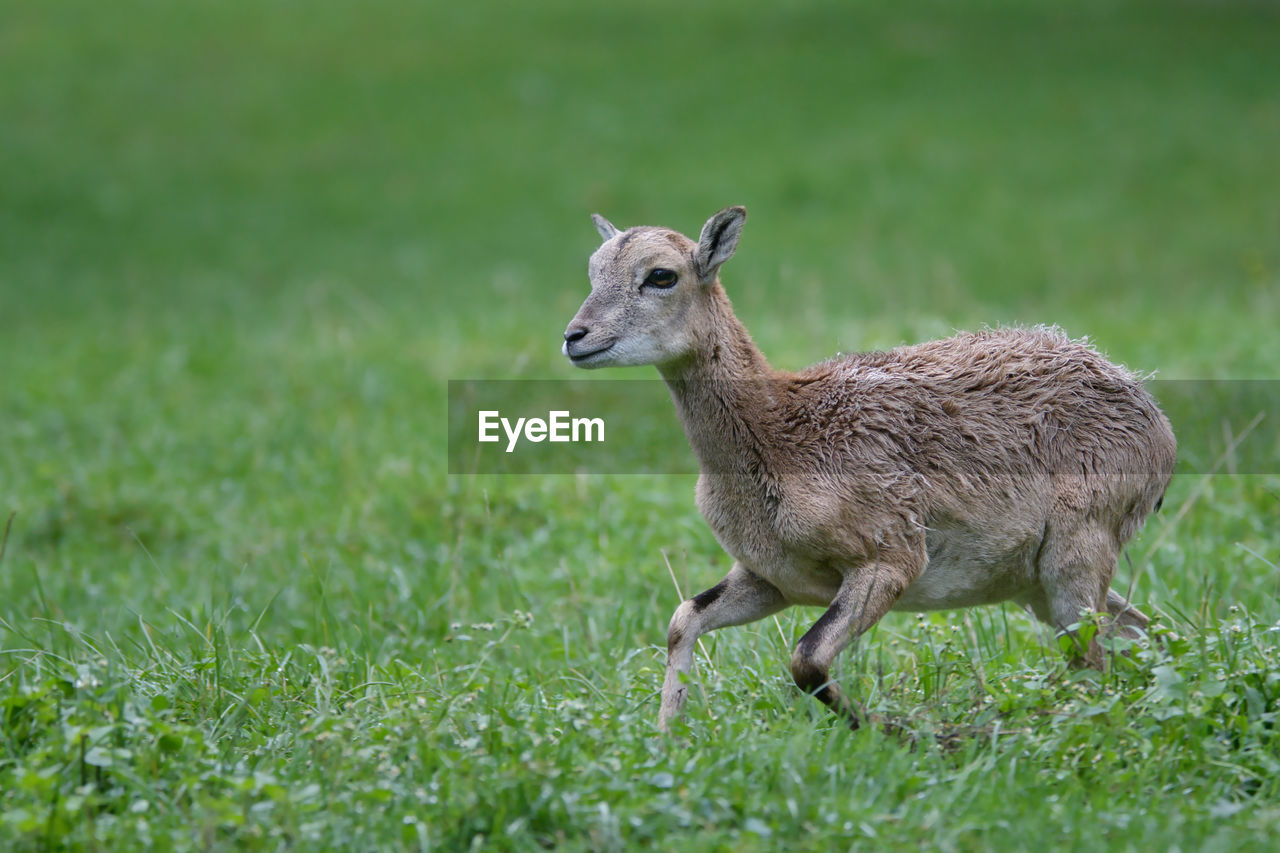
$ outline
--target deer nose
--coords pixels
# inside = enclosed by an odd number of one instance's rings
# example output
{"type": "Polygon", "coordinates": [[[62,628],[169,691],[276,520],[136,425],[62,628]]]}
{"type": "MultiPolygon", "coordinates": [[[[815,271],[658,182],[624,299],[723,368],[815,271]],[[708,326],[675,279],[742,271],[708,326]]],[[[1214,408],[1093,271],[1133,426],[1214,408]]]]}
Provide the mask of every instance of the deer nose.
{"type": "Polygon", "coordinates": [[[582,339],[589,333],[589,328],[579,325],[577,326],[571,326],[564,332],[564,340],[568,343],[572,343],[582,339]]]}

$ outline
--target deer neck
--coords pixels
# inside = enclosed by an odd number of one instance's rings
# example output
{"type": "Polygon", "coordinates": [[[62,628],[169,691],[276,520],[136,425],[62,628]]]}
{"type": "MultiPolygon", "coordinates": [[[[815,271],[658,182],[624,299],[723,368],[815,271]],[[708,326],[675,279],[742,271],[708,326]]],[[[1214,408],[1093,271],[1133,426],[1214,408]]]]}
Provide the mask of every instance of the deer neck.
{"type": "Polygon", "coordinates": [[[712,286],[710,320],[701,332],[695,351],[680,361],[660,366],[660,371],[669,388],[687,436],[704,474],[735,477],[750,475],[753,480],[768,472],[768,447],[763,440],[773,409],[778,377],[732,310],[729,301],[718,283],[712,286]]]}

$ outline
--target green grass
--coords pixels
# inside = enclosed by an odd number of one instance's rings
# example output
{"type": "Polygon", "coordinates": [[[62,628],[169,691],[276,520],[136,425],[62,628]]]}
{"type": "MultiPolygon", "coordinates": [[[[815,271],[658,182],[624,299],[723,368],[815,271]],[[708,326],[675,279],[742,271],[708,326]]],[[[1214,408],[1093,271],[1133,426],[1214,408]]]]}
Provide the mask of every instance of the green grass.
{"type": "Polygon", "coordinates": [[[666,562],[686,594],[713,584],[729,566],[695,510],[689,477],[448,477],[445,468],[447,379],[570,378],[557,338],[586,291],[585,258],[597,241],[586,214],[694,230],[721,205],[747,203],[752,219],[724,278],[741,316],[777,365],[793,368],[839,351],[897,345],[983,324],[1054,322],[1135,368],[1177,378],[1274,378],[1280,354],[1280,57],[1274,8],[1246,2],[881,4],[832,2],[597,4],[200,2],[0,3],[0,525],[14,513],[0,565],[0,845],[7,848],[678,849],[1268,849],[1280,825],[1279,476],[1177,477],[1163,511],[1129,549],[1117,582],[1160,618],[1163,648],[1138,650],[1106,674],[1074,673],[1032,622],[1012,608],[888,618],[840,663],[845,685],[909,734],[846,733],[788,683],[789,645],[818,614],[804,610],[707,637],[686,722],[668,739],[654,730],[666,622],[678,599],[666,562]]]}

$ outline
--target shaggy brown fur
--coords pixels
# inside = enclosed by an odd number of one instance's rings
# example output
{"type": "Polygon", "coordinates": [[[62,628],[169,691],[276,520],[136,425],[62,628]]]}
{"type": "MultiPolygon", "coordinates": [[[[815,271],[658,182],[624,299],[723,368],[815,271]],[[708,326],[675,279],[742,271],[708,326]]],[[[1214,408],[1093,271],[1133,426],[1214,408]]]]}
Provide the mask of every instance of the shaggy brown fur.
{"type": "MultiPolygon", "coordinates": [[[[708,630],[758,619],[794,603],[829,608],[796,647],[791,668],[797,684],[856,722],[859,714],[827,675],[838,652],[891,609],[922,610],[961,607],[1013,600],[1027,605],[1043,621],[1064,631],[1087,612],[1101,614],[1126,634],[1146,626],[1147,618],[1110,587],[1120,550],[1160,501],[1173,471],[1176,444],[1169,424],[1139,380],[1086,345],[1050,328],[990,330],[893,350],[845,356],[793,373],[771,369],[734,314],[716,273],[736,247],[746,210],[730,207],[709,220],[698,243],[667,229],[637,228],[621,232],[597,216],[604,243],[591,259],[592,292],[565,334],[565,353],[580,367],[655,363],[667,382],[701,469],[697,505],[736,565],[719,585],[683,603],[672,619],[660,721],[664,729],[684,704],[696,637],[708,630]]],[[[1091,642],[1082,661],[1100,667],[1101,651],[1091,642]]]]}

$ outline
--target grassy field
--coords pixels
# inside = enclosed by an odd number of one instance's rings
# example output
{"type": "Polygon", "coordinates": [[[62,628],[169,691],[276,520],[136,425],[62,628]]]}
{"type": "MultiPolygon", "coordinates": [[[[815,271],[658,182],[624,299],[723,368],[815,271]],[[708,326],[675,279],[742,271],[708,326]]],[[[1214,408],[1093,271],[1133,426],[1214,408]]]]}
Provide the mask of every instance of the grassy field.
{"type": "Polygon", "coordinates": [[[1176,478],[1162,512],[1125,554],[1116,583],[1158,619],[1164,648],[1139,650],[1104,674],[1071,672],[1053,642],[1015,608],[888,618],[841,662],[842,682],[909,733],[847,732],[789,684],[789,647],[818,613],[801,610],[706,638],[687,718],[670,738],[654,730],[666,623],[681,595],[710,586],[728,563],[695,510],[689,476],[456,477],[446,474],[446,382],[451,379],[571,378],[558,338],[586,291],[585,258],[598,241],[586,215],[693,230],[726,203],[752,210],[740,250],[723,275],[740,315],[776,365],[793,368],[842,351],[899,345],[985,324],[1053,322],[1133,367],[1169,378],[1274,379],[1280,356],[1280,16],[1270,4],[1241,2],[877,4],[808,0],[646,4],[375,2],[0,2],[0,527],[10,521],[0,559],[0,848],[728,850],[1270,849],[1280,828],[1280,469],[1226,476],[1232,462],[1176,478]]]}

